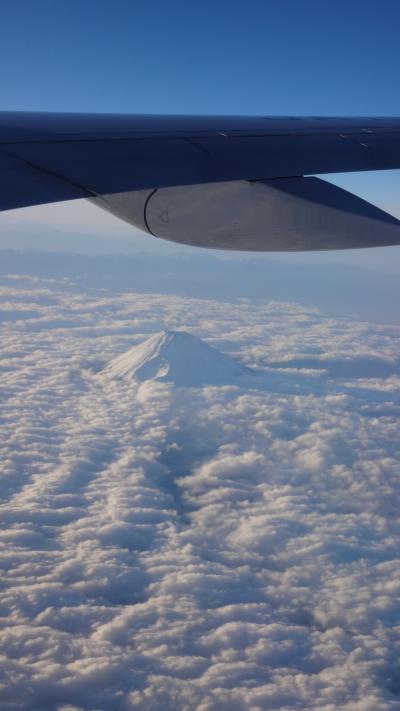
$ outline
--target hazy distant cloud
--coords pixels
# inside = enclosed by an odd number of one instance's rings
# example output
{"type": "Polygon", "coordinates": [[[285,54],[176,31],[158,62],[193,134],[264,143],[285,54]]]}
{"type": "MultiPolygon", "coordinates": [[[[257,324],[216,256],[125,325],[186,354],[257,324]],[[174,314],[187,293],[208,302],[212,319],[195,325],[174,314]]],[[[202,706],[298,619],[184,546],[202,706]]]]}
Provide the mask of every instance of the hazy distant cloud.
{"type": "Polygon", "coordinates": [[[3,705],[6,709],[202,709],[337,709],[375,711],[398,708],[400,689],[398,654],[399,586],[399,447],[398,329],[332,319],[294,304],[240,301],[233,303],[117,291],[91,291],[71,282],[10,279],[3,289],[3,309],[11,313],[2,323],[0,440],[2,449],[0,563],[4,585],[1,593],[3,705]],[[180,390],[165,383],[99,379],[96,372],[111,359],[163,328],[184,328],[249,366],[263,370],[270,387],[249,389],[227,385],[180,390]]]}

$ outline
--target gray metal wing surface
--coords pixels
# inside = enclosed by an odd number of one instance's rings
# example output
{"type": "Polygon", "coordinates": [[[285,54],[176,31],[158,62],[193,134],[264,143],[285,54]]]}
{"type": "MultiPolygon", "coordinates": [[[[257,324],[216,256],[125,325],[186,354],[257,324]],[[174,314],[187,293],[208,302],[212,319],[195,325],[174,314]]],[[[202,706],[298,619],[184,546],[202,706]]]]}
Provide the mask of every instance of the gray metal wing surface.
{"type": "Polygon", "coordinates": [[[0,210],[59,201],[85,198],[149,233],[165,239],[196,246],[238,250],[271,251],[338,249],[400,244],[400,222],[394,217],[352,194],[316,177],[320,174],[400,168],[400,118],[168,116],[2,112],[0,116],[0,210]]]}

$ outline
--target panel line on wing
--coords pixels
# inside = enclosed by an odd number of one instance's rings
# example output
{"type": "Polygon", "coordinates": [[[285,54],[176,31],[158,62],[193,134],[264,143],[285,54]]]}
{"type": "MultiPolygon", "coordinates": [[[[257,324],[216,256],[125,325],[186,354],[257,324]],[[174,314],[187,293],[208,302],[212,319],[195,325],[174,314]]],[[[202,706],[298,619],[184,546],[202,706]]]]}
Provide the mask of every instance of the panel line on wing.
{"type": "Polygon", "coordinates": [[[143,213],[143,218],[146,228],[151,235],[155,236],[150,227],[147,218],[147,207],[149,203],[150,200],[157,191],[159,189],[155,188],[147,197],[147,198],[144,204],[143,213]]]}
{"type": "Polygon", "coordinates": [[[60,174],[55,171],[45,167],[39,166],[28,159],[19,156],[5,150],[1,146],[0,153],[9,158],[16,160],[30,168],[41,173],[57,179],[86,193],[87,194],[81,197],[96,197],[97,193],[82,185],[75,181],[60,174]]]}

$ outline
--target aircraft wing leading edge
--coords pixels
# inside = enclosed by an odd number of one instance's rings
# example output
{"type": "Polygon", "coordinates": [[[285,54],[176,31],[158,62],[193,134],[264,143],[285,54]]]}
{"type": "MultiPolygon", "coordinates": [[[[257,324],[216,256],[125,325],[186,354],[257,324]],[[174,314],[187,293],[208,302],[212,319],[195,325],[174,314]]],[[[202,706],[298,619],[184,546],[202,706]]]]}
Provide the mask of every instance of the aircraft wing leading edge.
{"type": "Polygon", "coordinates": [[[344,118],[147,116],[2,112],[0,116],[0,210],[85,197],[121,218],[158,237],[195,246],[229,249],[264,251],[336,249],[400,244],[400,221],[380,209],[316,176],[320,174],[400,168],[400,118],[344,118]]]}

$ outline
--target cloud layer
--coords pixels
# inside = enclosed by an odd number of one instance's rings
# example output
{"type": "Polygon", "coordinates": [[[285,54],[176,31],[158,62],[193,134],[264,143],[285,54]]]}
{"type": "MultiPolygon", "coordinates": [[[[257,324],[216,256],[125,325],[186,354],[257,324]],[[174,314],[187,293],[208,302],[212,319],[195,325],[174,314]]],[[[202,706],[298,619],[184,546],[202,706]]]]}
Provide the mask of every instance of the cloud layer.
{"type": "Polygon", "coordinates": [[[398,429],[400,406],[399,329],[333,318],[295,304],[243,300],[228,302],[93,288],[71,279],[9,277],[2,280],[1,429],[1,571],[2,709],[104,709],[234,709],[334,709],[377,711],[400,707],[399,636],[399,452],[398,429]],[[104,364],[155,332],[183,328],[249,366],[264,371],[267,387],[207,386],[189,389],[156,382],[134,383],[95,375],[104,364]]]}

